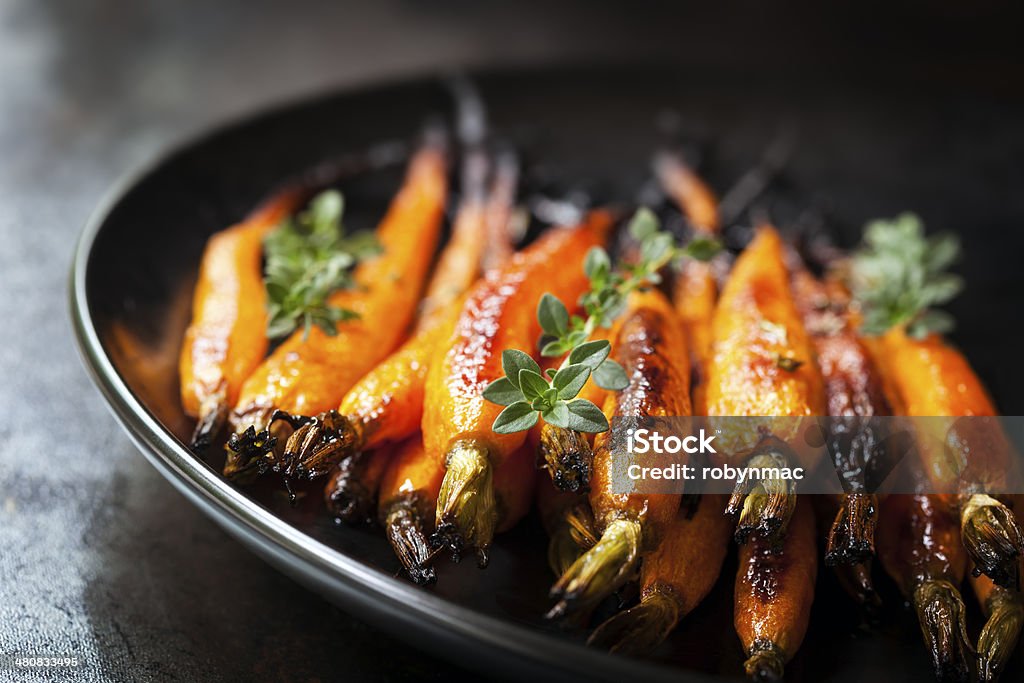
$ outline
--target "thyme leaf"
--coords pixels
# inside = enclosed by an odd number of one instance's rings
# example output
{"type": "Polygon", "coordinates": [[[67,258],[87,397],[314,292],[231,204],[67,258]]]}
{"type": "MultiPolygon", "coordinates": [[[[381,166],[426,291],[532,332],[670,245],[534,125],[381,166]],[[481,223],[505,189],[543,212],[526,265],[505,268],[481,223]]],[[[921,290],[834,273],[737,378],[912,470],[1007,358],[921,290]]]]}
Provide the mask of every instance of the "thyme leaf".
{"type": "Polygon", "coordinates": [[[925,237],[922,220],[913,213],[904,213],[891,220],[878,220],[868,223],[865,229],[863,246],[855,253],[849,268],[850,287],[863,312],[863,332],[872,335],[881,334],[893,327],[903,325],[909,335],[920,338],[930,333],[945,333],[953,328],[953,319],[948,313],[932,308],[952,300],[963,288],[962,278],[946,271],[960,255],[960,244],[955,236],[947,233],[925,237]]]}
{"type": "Polygon", "coordinates": [[[357,312],[328,304],[329,298],[336,290],[353,287],[352,268],[361,260],[378,253],[381,249],[371,233],[346,235],[342,223],[344,204],[342,194],[330,189],[314,197],[306,211],[285,219],[278,228],[264,238],[264,280],[267,297],[268,323],[266,332],[269,339],[281,338],[301,327],[307,337],[314,325],[329,335],[336,334],[338,323],[358,318],[357,312]]]}

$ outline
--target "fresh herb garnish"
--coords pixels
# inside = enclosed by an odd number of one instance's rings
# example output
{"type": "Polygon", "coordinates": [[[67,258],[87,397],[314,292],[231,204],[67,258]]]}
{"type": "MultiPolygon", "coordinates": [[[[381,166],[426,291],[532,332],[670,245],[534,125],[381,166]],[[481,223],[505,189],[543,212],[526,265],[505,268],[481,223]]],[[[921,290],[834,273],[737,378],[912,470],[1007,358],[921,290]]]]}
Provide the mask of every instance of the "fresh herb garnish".
{"type": "Polygon", "coordinates": [[[875,220],[865,227],[864,244],[851,260],[849,278],[854,297],[861,305],[864,317],[862,329],[866,334],[878,335],[895,326],[905,325],[908,335],[920,339],[930,333],[946,333],[954,328],[953,318],[946,312],[931,307],[950,301],[963,289],[962,278],[944,271],[959,257],[960,245],[955,235],[943,234],[925,237],[923,223],[914,213],[904,213],[891,220],[875,220]]]}
{"type": "Polygon", "coordinates": [[[608,357],[612,346],[608,340],[589,340],[598,327],[608,328],[625,309],[629,292],[660,283],[660,268],[683,258],[709,260],[722,248],[715,240],[699,237],[683,247],[677,247],[671,234],[660,230],[660,221],[649,209],[640,208],[631,221],[628,231],[639,244],[639,259],[634,263],[621,266],[619,271],[613,270],[610,255],[600,247],[591,248],[584,260],[583,267],[591,286],[579,301],[587,317],[570,315],[564,302],[546,292],[538,303],[537,318],[543,332],[539,345],[542,357],[555,357],[568,354],[557,371],[544,373],[530,355],[520,350],[505,350],[502,357],[505,376],[494,381],[484,390],[483,397],[505,407],[491,427],[496,433],[511,433],[531,429],[540,417],[553,426],[589,433],[604,432],[610,427],[599,406],[577,396],[591,376],[600,388],[618,391],[629,385],[623,367],[608,357]]]}
{"type": "Polygon", "coordinates": [[[265,271],[264,281],[268,298],[268,315],[267,336],[271,339],[282,338],[302,326],[306,337],[314,324],[330,335],[336,334],[337,323],[359,317],[354,311],[329,305],[329,296],[337,290],[352,286],[351,269],[359,260],[380,252],[379,246],[371,233],[359,233],[349,236],[345,235],[341,220],[344,206],[342,194],[330,189],[319,194],[311,201],[307,210],[287,219],[264,239],[265,271]]]}

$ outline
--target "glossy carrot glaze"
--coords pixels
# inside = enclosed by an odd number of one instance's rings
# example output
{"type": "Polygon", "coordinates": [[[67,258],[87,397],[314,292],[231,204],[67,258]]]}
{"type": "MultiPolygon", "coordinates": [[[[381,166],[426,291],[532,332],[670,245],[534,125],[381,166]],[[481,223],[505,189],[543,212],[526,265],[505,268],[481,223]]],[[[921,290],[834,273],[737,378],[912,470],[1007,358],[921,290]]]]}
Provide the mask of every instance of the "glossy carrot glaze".
{"type": "MultiPolygon", "coordinates": [[[[705,381],[712,336],[711,327],[718,294],[718,288],[712,264],[689,259],[683,263],[674,281],[673,299],[687,335],[694,377],[692,390],[695,414],[705,415],[705,381]]],[[[720,229],[720,217],[718,211],[718,198],[708,185],[677,155],[664,154],[655,160],[655,171],[664,190],[684,214],[698,235],[716,235],[720,229]]]]}
{"type": "Polygon", "coordinates": [[[419,428],[422,421],[423,401],[428,364],[438,343],[449,339],[464,303],[464,295],[477,281],[480,274],[489,267],[499,267],[514,253],[507,222],[515,192],[515,177],[495,179],[511,187],[500,186],[489,195],[479,185],[483,179],[477,179],[463,188],[464,197],[457,212],[450,239],[442,251],[429,282],[411,338],[354,386],[341,402],[338,412],[352,420],[363,435],[366,449],[379,443],[407,437],[419,428]]]}
{"type": "Polygon", "coordinates": [[[959,589],[966,570],[966,554],[961,543],[955,503],[949,496],[894,494],[883,499],[877,539],[878,554],[884,569],[898,585],[906,598],[914,605],[936,674],[942,680],[967,680],[969,676],[970,643],[966,633],[965,610],[959,589]]]}
{"type": "Polygon", "coordinates": [[[266,299],[261,268],[263,238],[299,206],[303,193],[293,189],[279,193],[241,222],[212,236],[205,248],[193,297],[192,320],[186,331],[179,362],[181,400],[186,413],[202,420],[215,411],[225,412],[236,400],[243,383],[264,358],[268,349],[266,299]]]}
{"type": "MultiPolygon", "coordinates": [[[[823,385],[810,342],[794,300],[780,236],[772,226],[759,227],[754,238],[736,261],[720,296],[712,327],[713,341],[705,394],[709,426],[719,431],[717,438],[718,453],[710,457],[715,462],[741,461],[751,467],[801,467],[813,472],[821,451],[807,435],[807,430],[817,430],[817,420],[798,419],[825,414],[823,385]]],[[[784,533],[795,508],[795,480],[777,478],[737,484],[726,511],[737,516],[736,540],[743,543],[752,533],[777,539],[784,533]]]]}
{"type": "MultiPolygon", "coordinates": [[[[895,386],[900,395],[907,415],[923,417],[996,416],[997,411],[988,393],[964,356],[935,334],[919,340],[909,337],[899,328],[886,333],[883,341],[885,353],[889,356],[889,369],[895,386]]],[[[1011,452],[1002,431],[994,421],[961,422],[961,438],[970,446],[972,439],[985,448],[977,447],[963,454],[964,478],[996,486],[1004,482],[1003,476],[1012,462],[1011,452]]],[[[958,473],[931,466],[928,471],[936,484],[947,485],[958,473]]],[[[926,422],[925,427],[933,423],[939,431],[952,425],[953,421],[935,420],[926,422]]],[[[935,465],[939,464],[939,454],[929,450],[935,465]]]]}
{"type": "Polygon", "coordinates": [[[631,293],[612,345],[612,357],[623,366],[630,383],[623,391],[608,394],[603,410],[613,428],[598,435],[595,440],[592,484],[589,498],[595,521],[594,530],[600,534],[598,542],[571,565],[553,586],[551,594],[557,601],[547,617],[554,618],[586,612],[626,582],[634,572],[642,554],[654,550],[664,537],[679,508],[680,494],[639,492],[635,482],[616,475],[626,464],[621,453],[613,453],[613,444],[623,442],[635,418],[689,416],[692,412],[689,391],[690,370],[684,332],[675,310],[658,290],[631,293]]]}
{"type": "Polygon", "coordinates": [[[428,375],[423,421],[424,440],[429,452],[443,461],[453,440],[478,440],[496,465],[525,441],[525,432],[503,435],[494,433],[490,426],[503,408],[485,400],[481,393],[490,382],[502,376],[501,354],[506,348],[534,352],[541,331],[536,318],[536,304],[546,291],[565,301],[575,301],[585,290],[588,284],[582,268],[582,260],[589,248],[602,244],[611,224],[611,216],[597,210],[588,217],[586,224],[575,229],[563,228],[552,230],[522,252],[517,253],[505,267],[491,272],[472,289],[458,319],[452,336],[439,346],[437,362],[432,362],[428,375]]]}
{"type": "MultiPolygon", "coordinates": [[[[412,337],[395,352],[360,380],[346,395],[337,411],[351,425],[356,436],[351,442],[351,450],[371,449],[380,444],[407,438],[421,427],[427,370],[437,345],[450,337],[464,300],[464,295],[487,265],[501,264],[511,254],[513,247],[507,220],[515,194],[515,176],[502,175],[494,181],[502,186],[488,194],[484,187],[487,166],[485,157],[473,155],[463,172],[463,193],[450,239],[443,249],[427,289],[412,337]],[[502,215],[507,219],[504,226],[498,224],[502,215]]],[[[324,492],[329,508],[345,520],[347,511],[352,511],[358,521],[371,506],[377,494],[372,481],[361,482],[361,471],[365,469],[367,477],[383,469],[391,455],[389,449],[379,449],[366,456],[355,455],[347,476],[332,478],[324,492]]]]}
{"type": "MultiPolygon", "coordinates": [[[[712,325],[713,344],[709,363],[706,399],[708,416],[766,416],[797,417],[823,415],[825,406],[821,376],[814,362],[813,349],[794,301],[780,237],[773,227],[762,227],[735,263],[721,294],[712,325]]],[[[750,435],[724,433],[719,442],[728,455],[751,448],[750,435]]],[[[794,420],[766,421],[766,426],[782,440],[795,438],[794,420]]]]}
{"type": "Polygon", "coordinates": [[[232,427],[237,433],[252,424],[261,428],[274,408],[298,415],[313,415],[335,408],[348,390],[366,373],[390,353],[403,338],[414,314],[439,235],[447,188],[445,158],[441,149],[429,145],[419,151],[410,164],[405,181],[376,232],[383,253],[358,265],[354,274],[355,287],[334,293],[329,300],[329,304],[355,311],[361,318],[340,323],[335,337],[313,328],[306,339],[302,332],[296,332],[277,348],[245,382],[232,416],[232,427]]]}
{"type": "Polygon", "coordinates": [[[878,501],[873,494],[881,483],[878,479],[887,469],[883,444],[888,434],[885,424],[869,421],[872,417],[893,415],[893,411],[886,398],[881,375],[871,355],[858,335],[849,307],[849,297],[838,284],[821,282],[805,269],[799,268],[793,273],[793,286],[796,302],[812,341],[818,366],[823,377],[827,416],[838,419],[828,421],[826,437],[830,459],[846,491],[835,501],[836,513],[829,527],[826,561],[830,565],[863,562],[873,555],[878,501]]]}
{"type": "Polygon", "coordinates": [[[664,640],[682,618],[690,612],[708,595],[718,578],[730,544],[732,522],[720,512],[725,503],[724,496],[710,494],[700,497],[696,511],[682,509],[669,526],[664,538],[656,550],[644,558],[641,570],[641,603],[613,617],[596,629],[589,640],[589,644],[602,646],[614,652],[641,654],[652,649],[664,640]]]}
{"type": "Polygon", "coordinates": [[[998,584],[1015,589],[1019,587],[1020,563],[1024,542],[1021,527],[1007,507],[989,494],[998,494],[1017,484],[1007,475],[1014,469],[1016,457],[996,416],[996,409],[989,395],[963,355],[935,335],[916,340],[897,327],[886,333],[883,343],[888,360],[887,367],[907,415],[920,418],[914,425],[927,474],[935,491],[960,494],[959,508],[962,539],[974,564],[974,573],[983,572],[998,584]]]}
{"type": "Polygon", "coordinates": [[[748,675],[757,680],[778,680],[782,678],[784,664],[792,658],[800,646],[807,631],[817,575],[817,557],[813,514],[808,500],[800,500],[797,506],[780,550],[759,537],[740,547],[734,598],[734,625],[748,659],[745,665],[748,675]]]}
{"type": "MultiPolygon", "coordinates": [[[[658,290],[631,293],[626,313],[620,321],[612,350],[613,358],[622,365],[630,384],[620,392],[610,393],[604,404],[604,412],[610,423],[615,418],[636,418],[692,415],[689,391],[689,365],[685,337],[679,318],[669,303],[658,290]]],[[[645,530],[645,546],[651,550],[662,536],[665,528],[674,518],[679,505],[679,495],[615,492],[616,469],[621,465],[610,446],[619,438],[606,431],[595,438],[594,471],[590,500],[599,532],[612,521],[622,517],[638,520],[643,516],[645,530]]],[[[617,421],[625,429],[626,421],[617,421]]]]}

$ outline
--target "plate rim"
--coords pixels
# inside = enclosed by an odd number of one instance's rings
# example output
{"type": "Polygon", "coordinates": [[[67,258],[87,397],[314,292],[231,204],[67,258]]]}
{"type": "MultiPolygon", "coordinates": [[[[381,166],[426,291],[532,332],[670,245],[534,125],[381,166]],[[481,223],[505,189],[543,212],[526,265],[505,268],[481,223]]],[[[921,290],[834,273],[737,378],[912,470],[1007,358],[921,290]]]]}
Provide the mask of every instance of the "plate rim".
{"type": "MultiPolygon", "coordinates": [[[[555,678],[580,677],[622,681],[625,676],[646,680],[703,682],[741,679],[612,655],[456,604],[422,588],[368,566],[303,533],[247,497],[189,451],[180,440],[167,430],[132,392],[103,347],[92,314],[87,286],[88,272],[95,242],[115,209],[132,191],[165,166],[227,133],[335,99],[357,98],[424,84],[429,79],[440,82],[437,74],[417,74],[398,78],[387,78],[280,100],[239,115],[228,116],[157,150],[149,159],[121,175],[105,193],[85,223],[76,244],[68,281],[68,299],[75,342],[82,362],[115,418],[150,464],[204,514],[272,566],[344,608],[357,619],[367,621],[424,651],[416,635],[438,647],[429,654],[494,675],[511,678],[517,673],[555,678]],[[481,644],[486,650],[451,651],[459,644],[481,644]],[[499,656],[510,668],[495,671],[490,654],[499,656]]],[[[534,69],[521,67],[471,71],[472,78],[520,76],[534,69]]],[[[560,71],[576,71],[564,64],[560,71]]]]}

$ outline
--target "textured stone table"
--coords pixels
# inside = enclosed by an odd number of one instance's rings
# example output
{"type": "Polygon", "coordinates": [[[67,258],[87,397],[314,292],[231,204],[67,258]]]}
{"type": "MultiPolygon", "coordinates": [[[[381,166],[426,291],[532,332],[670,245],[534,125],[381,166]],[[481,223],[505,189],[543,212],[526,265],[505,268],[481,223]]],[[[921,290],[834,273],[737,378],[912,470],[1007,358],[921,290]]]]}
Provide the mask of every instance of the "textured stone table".
{"type": "MultiPolygon", "coordinates": [[[[826,18],[812,31],[780,18],[737,23],[729,12],[702,8],[668,19],[637,8],[595,8],[592,3],[510,3],[504,8],[483,9],[473,2],[276,3],[97,0],[7,0],[0,4],[0,630],[0,653],[66,653],[84,660],[75,680],[454,680],[466,674],[360,623],[271,569],[235,543],[177,494],[136,452],[108,412],[77,360],[66,311],[66,278],[76,236],[90,211],[116,178],[212,123],[286,98],[386,77],[429,72],[461,65],[528,63],[554,59],[676,59],[725,64],[756,54],[762,68],[785,68],[810,54],[825,61],[850,26],[864,28],[875,22],[870,10],[826,18]]],[[[874,33],[872,50],[899,56],[905,36],[895,31],[874,33]]],[[[956,17],[942,24],[946,35],[959,34],[956,17]]],[[[750,12],[769,12],[759,3],[749,3],[750,12]]]]}

